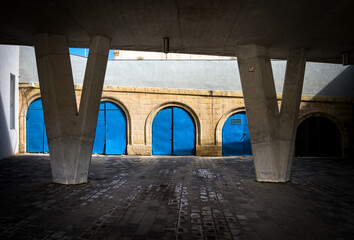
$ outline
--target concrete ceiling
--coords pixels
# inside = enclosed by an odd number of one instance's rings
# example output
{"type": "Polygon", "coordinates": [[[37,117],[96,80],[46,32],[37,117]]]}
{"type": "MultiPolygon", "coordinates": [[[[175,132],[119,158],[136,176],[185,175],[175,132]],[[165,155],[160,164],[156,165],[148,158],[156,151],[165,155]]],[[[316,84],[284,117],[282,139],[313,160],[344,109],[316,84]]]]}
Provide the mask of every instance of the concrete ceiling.
{"type": "Polygon", "coordinates": [[[312,61],[340,63],[342,51],[354,51],[354,1],[348,0],[246,0],[107,0],[7,0],[1,2],[0,15],[0,44],[33,45],[33,35],[40,33],[54,33],[67,35],[71,47],[89,47],[90,36],[100,34],[112,38],[112,49],[163,51],[163,37],[170,37],[170,52],[207,54],[235,56],[235,46],[243,44],[257,44],[268,48],[272,58],[279,59],[286,59],[289,50],[296,48],[306,48],[309,54],[308,59],[312,61]]]}

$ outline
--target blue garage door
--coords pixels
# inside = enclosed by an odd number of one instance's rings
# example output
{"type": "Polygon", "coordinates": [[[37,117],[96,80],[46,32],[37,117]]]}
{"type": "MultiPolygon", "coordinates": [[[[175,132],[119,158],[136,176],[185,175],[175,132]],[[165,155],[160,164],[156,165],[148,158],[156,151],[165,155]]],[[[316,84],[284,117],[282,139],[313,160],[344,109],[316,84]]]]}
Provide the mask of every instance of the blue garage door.
{"type": "Polygon", "coordinates": [[[222,134],[222,152],[224,156],[251,156],[252,154],[251,146],[248,127],[246,113],[242,112],[233,115],[228,118],[223,127],[222,134]]]}
{"type": "Polygon", "coordinates": [[[176,107],[169,107],[160,111],[155,117],[152,126],[152,151],[153,155],[195,155],[195,125],[193,120],[191,116],[184,110],[180,108],[176,107]]]}
{"type": "Polygon", "coordinates": [[[94,143],[93,149],[93,153],[106,154],[124,154],[126,151],[126,118],[124,113],[121,108],[114,104],[110,102],[101,102],[99,112],[94,143]]]}
{"type": "Polygon", "coordinates": [[[48,146],[43,112],[42,103],[41,99],[38,99],[31,103],[28,109],[26,119],[26,151],[33,153],[45,153],[49,151],[48,146]]]}

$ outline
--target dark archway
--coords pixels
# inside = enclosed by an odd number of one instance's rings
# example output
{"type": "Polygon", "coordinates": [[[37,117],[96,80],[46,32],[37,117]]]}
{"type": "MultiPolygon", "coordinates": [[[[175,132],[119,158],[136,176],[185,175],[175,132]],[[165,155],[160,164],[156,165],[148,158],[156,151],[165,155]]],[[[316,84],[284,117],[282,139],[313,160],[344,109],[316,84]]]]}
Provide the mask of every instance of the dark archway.
{"type": "Polygon", "coordinates": [[[299,126],[297,130],[295,145],[295,156],[300,157],[300,156],[317,157],[342,157],[342,138],[340,132],[338,128],[332,121],[325,117],[310,117],[302,122],[299,126]]]}

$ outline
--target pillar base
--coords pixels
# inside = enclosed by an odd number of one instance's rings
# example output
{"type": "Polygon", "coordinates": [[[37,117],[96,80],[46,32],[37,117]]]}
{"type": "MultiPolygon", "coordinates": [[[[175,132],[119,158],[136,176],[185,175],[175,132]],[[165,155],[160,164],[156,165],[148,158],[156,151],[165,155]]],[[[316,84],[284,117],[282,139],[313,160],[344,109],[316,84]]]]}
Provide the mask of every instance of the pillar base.
{"type": "Polygon", "coordinates": [[[279,140],[277,141],[268,142],[262,143],[257,143],[252,145],[252,150],[254,157],[254,161],[257,181],[264,182],[286,182],[290,180],[290,172],[292,161],[292,154],[293,150],[294,142],[290,142],[285,140],[279,140]]]}
{"type": "Polygon", "coordinates": [[[62,138],[60,139],[52,139],[52,143],[50,147],[50,157],[52,169],[53,180],[55,183],[66,184],[75,184],[86,183],[88,180],[88,173],[90,164],[93,140],[82,140],[79,138],[62,138]]]}

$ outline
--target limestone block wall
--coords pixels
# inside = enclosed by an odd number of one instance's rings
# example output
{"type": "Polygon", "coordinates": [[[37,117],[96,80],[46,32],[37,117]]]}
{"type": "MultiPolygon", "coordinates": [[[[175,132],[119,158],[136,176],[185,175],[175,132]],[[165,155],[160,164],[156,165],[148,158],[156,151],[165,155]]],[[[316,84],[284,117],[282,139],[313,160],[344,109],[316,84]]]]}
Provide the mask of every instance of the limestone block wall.
{"type": "MultiPolygon", "coordinates": [[[[180,107],[190,113],[194,120],[196,128],[196,155],[201,156],[222,156],[222,129],[224,124],[228,117],[237,112],[245,111],[242,92],[175,89],[150,88],[105,86],[103,90],[102,101],[110,101],[118,105],[125,113],[127,120],[127,155],[152,155],[152,142],[151,129],[153,120],[156,114],[161,110],[170,106],[175,106],[180,107]]],[[[353,107],[351,99],[314,96],[303,96],[301,104],[299,123],[311,116],[325,116],[332,120],[338,127],[342,134],[343,152],[353,152],[353,138],[353,107]]],[[[22,93],[19,98],[20,104],[20,152],[26,152],[26,115],[27,109],[31,102],[40,97],[39,84],[31,86],[25,82],[19,85],[22,93]]],[[[78,106],[80,101],[82,86],[75,86],[78,106]]],[[[281,95],[278,95],[279,107],[281,102],[281,95]]]]}

